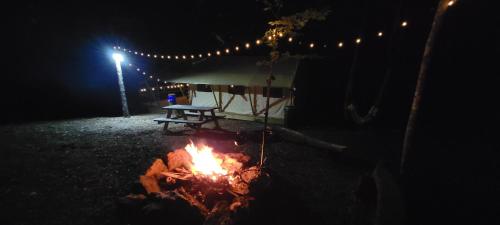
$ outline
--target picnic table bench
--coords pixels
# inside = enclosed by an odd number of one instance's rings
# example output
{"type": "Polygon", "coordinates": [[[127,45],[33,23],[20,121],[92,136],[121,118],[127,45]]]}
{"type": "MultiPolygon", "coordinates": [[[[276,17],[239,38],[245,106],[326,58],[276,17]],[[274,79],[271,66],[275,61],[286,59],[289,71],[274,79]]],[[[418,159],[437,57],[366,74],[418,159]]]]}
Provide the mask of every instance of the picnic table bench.
{"type": "Polygon", "coordinates": [[[184,123],[191,127],[196,128],[196,129],[200,128],[202,124],[212,121],[215,123],[216,129],[220,129],[220,128],[215,111],[216,107],[209,107],[186,105],[172,105],[163,107],[162,108],[166,110],[166,117],[159,118],[153,119],[159,124],[164,123],[164,129],[163,127],[164,132],[168,132],[168,127],[169,123],[184,123]],[[199,118],[196,120],[189,120],[187,116],[195,117],[199,118]],[[211,113],[209,115],[205,115],[206,111],[211,113]],[[174,111],[178,113],[173,117],[174,111]]]}

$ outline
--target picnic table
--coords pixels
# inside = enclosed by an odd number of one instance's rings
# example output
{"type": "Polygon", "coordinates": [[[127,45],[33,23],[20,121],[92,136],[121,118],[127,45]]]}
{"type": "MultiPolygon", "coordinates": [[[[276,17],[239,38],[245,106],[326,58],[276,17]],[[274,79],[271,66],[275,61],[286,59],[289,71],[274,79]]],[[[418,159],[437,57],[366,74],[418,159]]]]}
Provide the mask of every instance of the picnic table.
{"type": "Polygon", "coordinates": [[[202,124],[212,121],[215,123],[216,129],[220,129],[215,112],[216,107],[208,107],[188,105],[172,105],[166,106],[161,108],[166,110],[166,117],[162,118],[157,118],[153,120],[159,124],[164,123],[164,129],[163,127],[164,132],[168,132],[168,126],[170,122],[177,123],[184,123],[191,127],[196,128],[196,129],[200,128],[202,124]],[[197,120],[189,120],[187,116],[193,117],[197,117],[197,120]],[[204,114],[207,112],[210,112],[209,115],[204,114]],[[176,114],[173,118],[173,114],[176,114]],[[175,111],[176,113],[172,113],[175,111]]]}

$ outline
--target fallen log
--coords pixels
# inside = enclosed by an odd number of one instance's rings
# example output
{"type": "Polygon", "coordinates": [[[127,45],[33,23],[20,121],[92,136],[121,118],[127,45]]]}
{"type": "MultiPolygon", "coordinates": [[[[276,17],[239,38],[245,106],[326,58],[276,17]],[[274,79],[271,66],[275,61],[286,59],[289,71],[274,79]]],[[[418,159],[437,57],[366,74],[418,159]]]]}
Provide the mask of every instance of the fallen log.
{"type": "Polygon", "coordinates": [[[285,128],[283,127],[275,126],[271,129],[279,134],[284,138],[290,141],[294,142],[303,143],[316,148],[325,149],[337,152],[342,152],[346,150],[347,146],[340,145],[323,141],[303,134],[299,132],[285,128]]]}

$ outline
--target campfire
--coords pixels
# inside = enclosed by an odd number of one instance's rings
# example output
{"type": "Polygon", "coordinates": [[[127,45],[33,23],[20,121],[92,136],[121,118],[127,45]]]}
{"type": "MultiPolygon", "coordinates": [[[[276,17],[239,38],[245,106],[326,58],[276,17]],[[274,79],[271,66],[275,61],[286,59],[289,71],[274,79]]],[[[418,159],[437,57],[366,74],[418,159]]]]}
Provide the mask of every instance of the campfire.
{"type": "Polygon", "coordinates": [[[131,201],[149,201],[156,202],[160,200],[164,204],[177,204],[181,201],[197,211],[206,224],[233,224],[235,216],[243,209],[247,208],[253,198],[251,194],[252,187],[263,174],[258,166],[249,166],[250,157],[242,153],[218,153],[210,146],[203,144],[196,144],[191,141],[184,149],[178,149],[168,153],[166,159],[156,159],[144,175],[140,175],[140,182],[146,193],[142,194],[132,194],[124,197],[131,201]]]}

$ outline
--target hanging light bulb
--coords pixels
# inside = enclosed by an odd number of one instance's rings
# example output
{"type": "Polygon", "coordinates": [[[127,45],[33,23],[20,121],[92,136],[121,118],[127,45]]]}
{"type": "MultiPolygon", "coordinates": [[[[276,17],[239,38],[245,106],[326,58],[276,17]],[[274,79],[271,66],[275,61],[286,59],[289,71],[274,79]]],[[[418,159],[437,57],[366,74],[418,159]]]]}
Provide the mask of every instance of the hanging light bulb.
{"type": "Polygon", "coordinates": [[[339,42],[338,45],[339,48],[342,48],[343,46],[343,42],[339,42]]]}
{"type": "Polygon", "coordinates": [[[314,48],[315,47],[314,43],[310,43],[309,46],[310,48],[314,48]]]}
{"type": "Polygon", "coordinates": [[[140,71],[140,68],[135,69],[138,71],[140,71]]]}
{"type": "Polygon", "coordinates": [[[408,22],[407,21],[403,21],[401,24],[402,27],[406,27],[408,24],[408,22]]]}
{"type": "Polygon", "coordinates": [[[236,46],[235,49],[235,51],[239,51],[239,46],[236,46]]]}
{"type": "Polygon", "coordinates": [[[152,91],[156,90],[154,89],[156,88],[152,88],[152,91]]]}
{"type": "Polygon", "coordinates": [[[160,79],[158,77],[157,82],[160,82],[160,79]]]}
{"type": "Polygon", "coordinates": [[[117,49],[120,49],[120,46],[117,46],[117,49]]]}
{"type": "Polygon", "coordinates": [[[453,6],[455,2],[456,1],[452,0],[450,1],[449,1],[447,5],[449,6],[453,6]]]}
{"type": "Polygon", "coordinates": [[[144,56],[144,53],[141,52],[140,55],[143,56],[144,56]]]}
{"type": "Polygon", "coordinates": [[[229,54],[230,52],[230,50],[229,49],[225,49],[226,54],[229,54]]]}
{"type": "Polygon", "coordinates": [[[360,44],[362,40],[361,38],[358,38],[355,40],[356,44],[360,44]]]}
{"type": "Polygon", "coordinates": [[[268,36],[268,40],[270,41],[274,38],[272,36],[268,36]]]}
{"type": "Polygon", "coordinates": [[[378,32],[377,36],[380,37],[381,37],[383,36],[383,32],[379,31],[381,32],[378,32]]]}
{"type": "Polygon", "coordinates": [[[191,59],[194,59],[194,55],[190,55],[191,59]]]}
{"type": "Polygon", "coordinates": [[[190,84],[187,83],[186,85],[188,88],[190,84]]]}
{"type": "Polygon", "coordinates": [[[283,33],[281,32],[279,32],[278,35],[279,37],[283,37],[283,33]]]}
{"type": "Polygon", "coordinates": [[[165,56],[161,55],[161,59],[164,59],[164,57],[165,56]]]}
{"type": "Polygon", "coordinates": [[[132,64],[127,64],[130,66],[132,66],[132,64]]]}
{"type": "Polygon", "coordinates": [[[220,55],[221,52],[217,50],[216,53],[218,55],[220,55]]]}
{"type": "Polygon", "coordinates": [[[152,57],[157,58],[157,55],[156,54],[152,57]]]}
{"type": "Polygon", "coordinates": [[[115,46],[113,46],[113,49],[117,49],[117,47],[115,46]]]}
{"type": "Polygon", "coordinates": [[[136,51],[133,53],[136,55],[139,53],[136,51]]]}
{"type": "Polygon", "coordinates": [[[160,85],[160,89],[163,89],[162,85],[161,87],[160,85]]]}
{"type": "Polygon", "coordinates": [[[259,40],[256,40],[256,45],[260,45],[261,44],[261,40],[257,39],[259,40]]]}
{"type": "Polygon", "coordinates": [[[245,48],[249,49],[250,47],[250,43],[246,43],[245,46],[245,48]]]}
{"type": "Polygon", "coordinates": [[[207,52],[207,56],[210,57],[211,55],[210,51],[208,54],[207,52]]]}
{"type": "Polygon", "coordinates": [[[183,57],[181,58],[186,59],[186,56],[184,55],[181,56],[183,57]]]}
{"type": "Polygon", "coordinates": [[[167,59],[171,59],[171,56],[169,55],[167,55],[167,59]]]}
{"type": "Polygon", "coordinates": [[[164,81],[164,84],[167,84],[167,81],[164,81]]]}
{"type": "Polygon", "coordinates": [[[204,56],[201,54],[198,55],[200,59],[201,58],[204,56]]]}
{"type": "Polygon", "coordinates": [[[153,76],[149,76],[150,79],[153,79],[153,76]]]}
{"type": "Polygon", "coordinates": [[[176,54],[175,59],[179,59],[179,58],[176,54]]]}
{"type": "Polygon", "coordinates": [[[291,37],[289,37],[288,40],[288,42],[293,42],[293,38],[291,37]]]}
{"type": "Polygon", "coordinates": [[[147,53],[147,57],[150,57],[152,55],[148,54],[147,53]]]}
{"type": "Polygon", "coordinates": [[[141,73],[144,75],[146,75],[146,72],[141,73]]]}

